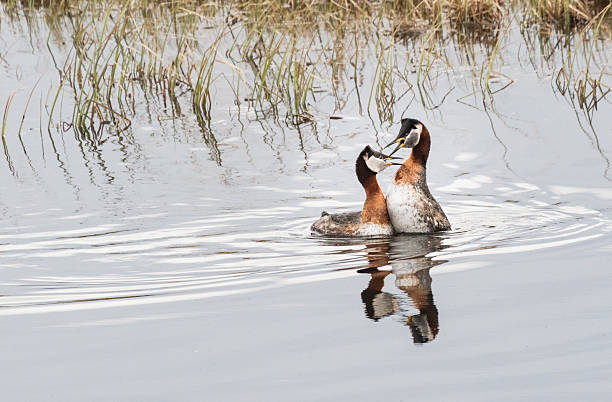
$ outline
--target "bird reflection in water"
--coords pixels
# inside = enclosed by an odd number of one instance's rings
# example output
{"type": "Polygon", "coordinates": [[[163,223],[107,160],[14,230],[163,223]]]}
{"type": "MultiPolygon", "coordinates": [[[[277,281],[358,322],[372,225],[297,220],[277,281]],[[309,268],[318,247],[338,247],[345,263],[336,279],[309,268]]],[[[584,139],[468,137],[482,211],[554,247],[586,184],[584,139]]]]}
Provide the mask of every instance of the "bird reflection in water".
{"type": "Polygon", "coordinates": [[[434,261],[425,255],[445,247],[441,245],[442,238],[429,235],[412,235],[397,237],[388,242],[379,242],[366,244],[368,267],[357,271],[361,273],[366,273],[370,275],[370,280],[366,289],[361,292],[361,298],[365,306],[365,313],[367,317],[375,321],[385,317],[395,315],[401,317],[402,322],[410,327],[414,343],[421,344],[433,341],[439,332],[438,312],[434,299],[431,286],[432,280],[430,273],[430,268],[447,261],[434,261]],[[383,291],[385,280],[388,275],[393,275],[395,279],[394,284],[404,294],[395,294],[383,291]],[[391,270],[381,269],[390,265],[391,270]]]}

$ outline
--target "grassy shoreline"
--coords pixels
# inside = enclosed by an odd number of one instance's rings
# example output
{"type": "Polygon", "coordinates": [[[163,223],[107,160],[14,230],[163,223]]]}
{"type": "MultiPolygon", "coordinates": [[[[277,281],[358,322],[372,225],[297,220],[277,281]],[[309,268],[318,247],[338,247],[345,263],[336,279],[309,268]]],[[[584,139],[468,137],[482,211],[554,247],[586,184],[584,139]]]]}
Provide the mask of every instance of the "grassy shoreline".
{"type": "MultiPolygon", "coordinates": [[[[527,48],[545,63],[555,91],[564,96],[591,117],[609,93],[610,70],[607,63],[605,47],[611,31],[612,4],[599,0],[405,0],[376,2],[338,1],[280,1],[276,0],[204,2],[183,0],[161,3],[146,0],[68,1],[23,1],[2,1],[3,23],[27,29],[28,37],[39,36],[54,60],[57,76],[53,91],[45,99],[48,115],[47,130],[74,131],[78,137],[100,143],[103,131],[120,132],[129,128],[139,100],[145,92],[158,98],[171,117],[187,113],[179,100],[188,98],[192,112],[203,131],[207,131],[216,107],[212,87],[233,93],[234,104],[245,106],[263,114],[284,118],[288,125],[297,126],[312,121],[317,94],[323,91],[334,97],[337,111],[341,111],[347,96],[358,96],[360,110],[377,116],[382,121],[393,121],[393,109],[410,94],[429,108],[435,108],[441,97],[432,96],[437,78],[467,64],[473,78],[474,90],[487,99],[512,84],[512,78],[502,73],[504,51],[512,27],[517,27],[527,48]],[[359,81],[366,63],[375,66],[371,87],[365,89],[359,81]],[[67,95],[73,108],[70,117],[58,115],[59,103],[67,95]]],[[[5,112],[2,124],[2,137],[8,116],[5,112]]],[[[5,102],[5,111],[10,107],[10,96],[5,102]]]]}

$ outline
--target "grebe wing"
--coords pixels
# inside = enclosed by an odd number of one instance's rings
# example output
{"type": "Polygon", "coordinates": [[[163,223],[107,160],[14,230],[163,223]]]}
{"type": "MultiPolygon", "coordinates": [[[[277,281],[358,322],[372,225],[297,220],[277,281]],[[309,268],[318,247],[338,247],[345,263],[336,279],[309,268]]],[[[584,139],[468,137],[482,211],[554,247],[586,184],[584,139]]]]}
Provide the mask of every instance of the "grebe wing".
{"type": "Polygon", "coordinates": [[[356,211],[352,212],[333,214],[329,214],[331,220],[335,223],[343,225],[358,224],[361,222],[361,211],[356,211]]]}

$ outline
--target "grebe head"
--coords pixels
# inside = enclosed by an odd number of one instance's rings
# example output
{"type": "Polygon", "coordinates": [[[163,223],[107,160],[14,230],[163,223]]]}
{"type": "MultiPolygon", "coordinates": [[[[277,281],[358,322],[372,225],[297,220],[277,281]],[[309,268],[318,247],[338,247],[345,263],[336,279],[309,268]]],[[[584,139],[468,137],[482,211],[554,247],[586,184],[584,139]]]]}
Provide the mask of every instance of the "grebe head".
{"type": "Polygon", "coordinates": [[[386,155],[380,152],[374,151],[368,144],[361,152],[358,158],[357,163],[359,166],[362,159],[365,163],[365,167],[373,174],[379,173],[391,165],[401,165],[400,163],[396,163],[391,161],[393,159],[399,159],[399,158],[386,155]]]}
{"type": "Polygon", "coordinates": [[[409,148],[413,148],[419,143],[424,126],[421,122],[415,119],[406,118],[401,121],[402,124],[398,135],[395,140],[382,149],[385,149],[392,145],[397,143],[396,147],[390,155],[392,155],[400,149],[405,147],[409,148]]]}

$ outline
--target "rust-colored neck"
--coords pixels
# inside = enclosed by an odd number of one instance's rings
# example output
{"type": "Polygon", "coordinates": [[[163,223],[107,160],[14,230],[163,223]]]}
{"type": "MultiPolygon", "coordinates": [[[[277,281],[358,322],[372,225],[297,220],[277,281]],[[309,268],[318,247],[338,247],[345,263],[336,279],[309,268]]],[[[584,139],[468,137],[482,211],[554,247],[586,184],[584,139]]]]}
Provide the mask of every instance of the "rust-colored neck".
{"type": "Polygon", "coordinates": [[[361,181],[366,194],[366,199],[364,203],[361,216],[364,223],[385,224],[389,224],[390,220],[386,205],[386,201],[383,193],[374,174],[361,181]]]}
{"type": "Polygon", "coordinates": [[[402,165],[398,170],[395,176],[395,180],[397,183],[410,184],[414,185],[421,184],[426,185],[426,166],[431,144],[431,140],[427,128],[423,126],[419,142],[412,150],[410,156],[402,165]]]}
{"type": "Polygon", "coordinates": [[[376,174],[368,168],[362,156],[359,156],[356,162],[356,174],[366,193],[366,199],[364,203],[361,215],[363,223],[384,224],[390,224],[390,219],[387,210],[385,198],[376,178],[376,174]]]}
{"type": "Polygon", "coordinates": [[[424,126],[423,126],[418,144],[412,149],[411,156],[414,162],[421,165],[425,168],[430,151],[431,141],[430,135],[428,129],[424,126]]]}

